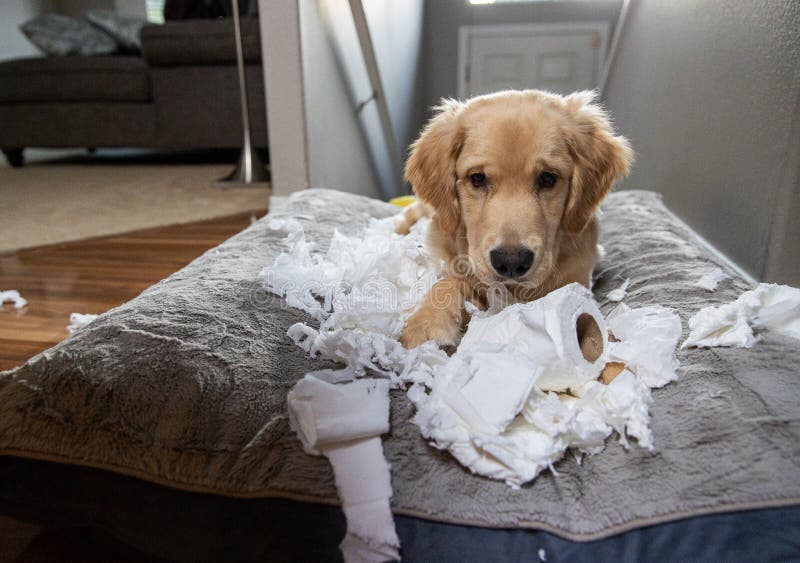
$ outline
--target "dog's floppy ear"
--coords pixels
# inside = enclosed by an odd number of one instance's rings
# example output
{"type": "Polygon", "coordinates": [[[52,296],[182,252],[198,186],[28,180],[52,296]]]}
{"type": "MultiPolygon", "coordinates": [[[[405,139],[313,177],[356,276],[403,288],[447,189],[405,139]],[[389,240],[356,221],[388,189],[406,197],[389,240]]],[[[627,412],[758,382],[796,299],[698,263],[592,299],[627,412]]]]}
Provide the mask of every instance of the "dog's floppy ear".
{"type": "Polygon", "coordinates": [[[435,210],[434,219],[445,232],[453,234],[460,222],[460,210],[456,189],[456,160],[464,137],[459,126],[459,115],[463,108],[463,104],[454,100],[443,100],[441,105],[435,108],[437,113],[428,123],[418,139],[412,144],[405,170],[405,174],[416,195],[435,210]]]}
{"type": "Polygon", "coordinates": [[[633,152],[627,139],[621,136],[615,136],[607,113],[598,105],[594,104],[595,92],[586,91],[573,94],[564,99],[565,108],[571,116],[572,123],[565,131],[568,149],[574,162],[574,167],[567,204],[562,219],[562,228],[569,233],[580,233],[586,226],[594,215],[600,203],[610,190],[614,182],[628,174],[633,158],[633,152]]]}

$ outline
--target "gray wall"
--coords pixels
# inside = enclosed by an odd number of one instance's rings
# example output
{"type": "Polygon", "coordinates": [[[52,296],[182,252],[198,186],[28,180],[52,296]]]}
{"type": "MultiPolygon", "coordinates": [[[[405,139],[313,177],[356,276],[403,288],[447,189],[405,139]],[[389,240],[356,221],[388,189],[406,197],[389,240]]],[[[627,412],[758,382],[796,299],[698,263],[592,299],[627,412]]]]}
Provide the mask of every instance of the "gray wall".
{"type": "Polygon", "coordinates": [[[457,97],[458,43],[458,34],[460,26],[473,25],[521,24],[586,21],[607,21],[611,30],[615,25],[621,2],[617,0],[597,0],[586,2],[574,2],[568,1],[486,5],[471,5],[465,0],[428,0],[425,4],[424,61],[424,92],[416,129],[418,130],[428,115],[428,109],[444,97],[457,97]]]}
{"type": "MultiPolygon", "coordinates": [[[[375,101],[367,103],[360,112],[355,111],[358,103],[370,97],[372,91],[347,0],[301,0],[301,22],[310,184],[314,186],[323,186],[380,197],[396,196],[400,188],[399,178],[394,178],[389,154],[383,138],[375,101]]],[[[363,4],[378,63],[397,142],[402,148],[415,128],[420,87],[418,69],[422,38],[422,0],[365,0],[363,4]]]]}
{"type": "Polygon", "coordinates": [[[711,243],[758,279],[770,273],[771,280],[800,284],[797,214],[787,223],[786,209],[799,207],[797,175],[800,151],[788,141],[799,133],[797,105],[800,101],[800,4],[795,0],[752,0],[744,3],[725,0],[651,0],[634,2],[607,89],[607,102],[620,130],[631,139],[638,158],[632,175],[622,186],[663,192],[666,203],[711,243]],[[768,264],[768,257],[783,264],[781,268],[768,264]]]}
{"type": "Polygon", "coordinates": [[[789,145],[783,167],[781,182],[778,188],[777,198],[763,279],[800,286],[800,95],[796,104],[792,121],[793,128],[789,135],[789,145]]]}
{"type": "Polygon", "coordinates": [[[24,22],[37,16],[50,8],[50,2],[46,0],[1,0],[0,5],[0,60],[32,56],[40,56],[41,52],[28,41],[18,28],[24,22]]]}

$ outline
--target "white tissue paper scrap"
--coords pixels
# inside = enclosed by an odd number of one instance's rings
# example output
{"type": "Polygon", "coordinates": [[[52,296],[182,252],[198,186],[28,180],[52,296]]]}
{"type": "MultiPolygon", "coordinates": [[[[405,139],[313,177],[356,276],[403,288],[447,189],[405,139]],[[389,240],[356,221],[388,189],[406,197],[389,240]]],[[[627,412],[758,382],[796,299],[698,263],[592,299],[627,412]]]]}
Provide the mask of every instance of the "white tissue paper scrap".
{"type": "Polygon", "coordinates": [[[474,472],[520,486],[563,457],[569,447],[586,454],[599,452],[612,431],[618,433],[620,442],[627,447],[632,438],[643,448],[653,448],[649,424],[650,387],[658,387],[676,378],[677,363],[674,353],[680,333],[680,321],[673,311],[660,307],[630,308],[622,304],[609,316],[608,327],[588,289],[572,283],[535,302],[513,305],[500,311],[479,311],[468,303],[473,318],[455,354],[450,358],[432,342],[408,351],[397,342],[405,322],[444,269],[426,253],[423,236],[429,220],[423,219],[413,226],[408,236],[396,235],[392,218],[372,221],[361,238],[334,234],[330,247],[324,254],[307,242],[301,225],[295,220],[272,220],[270,227],[286,231],[286,250],[260,274],[264,287],[314,316],[320,323],[319,329],[300,322],[289,328],[288,335],[312,356],[339,361],[346,367],[338,370],[321,370],[308,375],[329,384],[353,380],[370,372],[385,376],[392,387],[406,388],[407,395],[417,409],[414,421],[433,446],[445,450],[474,472]],[[598,352],[583,354],[577,332],[578,324],[587,322],[598,352]],[[607,386],[597,380],[607,361],[623,362],[624,368],[607,386]]]}
{"type": "Polygon", "coordinates": [[[680,318],[670,309],[659,306],[651,306],[633,309],[621,303],[606,318],[608,330],[614,337],[614,341],[609,342],[608,360],[623,363],[638,376],[647,387],[654,388],[662,387],[677,378],[678,363],[675,357],[675,351],[682,332],[680,318]]]}
{"type": "Polygon", "coordinates": [[[698,311],[689,321],[690,334],[681,347],[750,347],[761,338],[754,332],[768,330],[800,339],[800,289],[784,285],[761,283],[753,290],[744,292],[735,302],[718,306],[706,307],[698,311]]]}
{"type": "Polygon", "coordinates": [[[9,302],[13,303],[14,308],[18,310],[24,308],[27,304],[27,300],[21,296],[18,290],[4,290],[0,292],[0,306],[5,303],[9,302]]]}
{"type": "Polygon", "coordinates": [[[716,268],[702,276],[695,284],[697,286],[710,291],[715,291],[720,282],[730,277],[719,268],[716,268]]]}
{"type": "Polygon", "coordinates": [[[389,380],[364,379],[344,384],[333,384],[307,374],[289,393],[287,397],[291,428],[296,432],[307,452],[316,455],[325,455],[331,464],[347,524],[347,532],[340,546],[346,562],[380,563],[399,559],[399,544],[390,507],[392,492],[389,466],[383,455],[380,435],[389,430],[389,380]]]}
{"type": "Polygon", "coordinates": [[[313,455],[320,455],[320,448],[335,443],[345,442],[366,437],[378,436],[389,431],[389,413],[388,380],[362,379],[351,384],[339,385],[327,382],[312,375],[307,375],[295,385],[288,395],[288,403],[291,425],[300,438],[306,452],[313,455]]]}
{"type": "Polygon", "coordinates": [[[611,291],[607,294],[606,299],[613,302],[621,302],[627,294],[627,290],[630,283],[630,279],[625,279],[621,286],[616,289],[611,291]]]}
{"type": "Polygon", "coordinates": [[[96,319],[99,315],[95,314],[91,314],[71,313],[70,318],[70,323],[67,327],[68,332],[71,334],[77,332],[96,319]]]}

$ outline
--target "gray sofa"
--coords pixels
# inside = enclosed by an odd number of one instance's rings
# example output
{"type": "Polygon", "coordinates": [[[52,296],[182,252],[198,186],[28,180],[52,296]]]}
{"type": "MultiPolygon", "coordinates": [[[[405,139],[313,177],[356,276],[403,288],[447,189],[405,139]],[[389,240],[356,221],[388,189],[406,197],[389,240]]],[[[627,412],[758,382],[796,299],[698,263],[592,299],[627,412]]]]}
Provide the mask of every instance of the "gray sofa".
{"type": "MultiPolygon", "coordinates": [[[[189,20],[146,26],[141,31],[143,56],[42,57],[11,60],[0,63],[0,147],[11,165],[22,166],[24,147],[65,147],[136,147],[160,149],[207,149],[240,147],[242,137],[241,116],[232,18],[212,20],[189,20]]],[[[258,22],[253,16],[242,19],[244,52],[253,140],[256,147],[267,148],[267,137],[258,22]]]]}

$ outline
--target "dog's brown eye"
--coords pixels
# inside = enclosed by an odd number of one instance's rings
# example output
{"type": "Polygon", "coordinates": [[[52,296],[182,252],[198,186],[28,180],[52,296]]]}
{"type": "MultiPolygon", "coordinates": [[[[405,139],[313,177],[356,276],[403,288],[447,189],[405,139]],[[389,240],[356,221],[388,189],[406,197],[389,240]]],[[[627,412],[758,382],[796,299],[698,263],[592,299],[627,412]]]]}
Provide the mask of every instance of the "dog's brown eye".
{"type": "Polygon", "coordinates": [[[481,173],[474,173],[470,175],[470,180],[472,184],[475,188],[486,188],[486,178],[485,174],[481,173]]]}
{"type": "Polygon", "coordinates": [[[557,180],[557,176],[550,172],[545,172],[540,173],[537,180],[537,183],[540,188],[550,188],[554,186],[557,180]]]}

